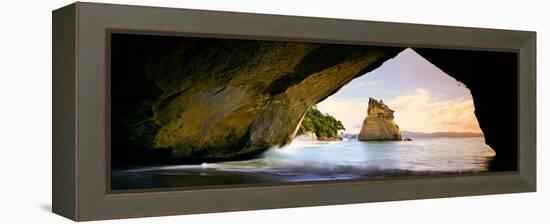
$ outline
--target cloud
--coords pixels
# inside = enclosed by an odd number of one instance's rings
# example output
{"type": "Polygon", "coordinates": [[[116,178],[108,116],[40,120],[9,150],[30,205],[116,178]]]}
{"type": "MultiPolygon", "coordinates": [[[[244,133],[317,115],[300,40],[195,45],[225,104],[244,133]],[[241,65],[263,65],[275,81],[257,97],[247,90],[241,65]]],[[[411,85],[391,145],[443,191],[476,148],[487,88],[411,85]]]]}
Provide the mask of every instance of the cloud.
{"type": "MultiPolygon", "coordinates": [[[[440,100],[425,89],[418,89],[409,94],[396,97],[385,102],[389,107],[395,111],[395,119],[401,130],[428,132],[452,131],[459,132],[481,132],[476,118],[474,114],[474,108],[472,98],[460,98],[449,100],[440,100]]],[[[360,99],[345,99],[330,97],[317,105],[318,110],[331,115],[342,121],[345,127],[347,133],[358,133],[367,114],[368,102],[368,98],[360,99]]]]}
{"type": "Polygon", "coordinates": [[[433,96],[428,90],[422,89],[417,89],[414,93],[397,97],[387,102],[389,107],[396,111],[395,114],[396,121],[400,126],[402,130],[429,132],[449,131],[464,132],[481,132],[480,128],[474,113],[474,107],[472,98],[461,98],[449,100],[440,100],[433,96]]]}

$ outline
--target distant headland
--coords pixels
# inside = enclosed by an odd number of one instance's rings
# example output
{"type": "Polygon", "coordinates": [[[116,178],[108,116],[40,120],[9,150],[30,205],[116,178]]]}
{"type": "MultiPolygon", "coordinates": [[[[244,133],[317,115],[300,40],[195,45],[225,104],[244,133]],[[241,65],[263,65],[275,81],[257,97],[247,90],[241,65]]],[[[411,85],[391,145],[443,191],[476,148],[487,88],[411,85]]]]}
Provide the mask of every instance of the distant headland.
{"type": "Polygon", "coordinates": [[[297,131],[296,136],[307,136],[308,140],[331,141],[339,141],[343,139],[339,136],[338,137],[338,132],[345,129],[341,121],[328,114],[324,114],[319,111],[316,107],[311,107],[306,113],[303,118],[299,126],[297,131]]]}
{"type": "Polygon", "coordinates": [[[404,131],[401,131],[402,136],[405,137],[409,138],[428,137],[484,137],[483,133],[467,132],[432,132],[428,133],[424,132],[404,131]]]}

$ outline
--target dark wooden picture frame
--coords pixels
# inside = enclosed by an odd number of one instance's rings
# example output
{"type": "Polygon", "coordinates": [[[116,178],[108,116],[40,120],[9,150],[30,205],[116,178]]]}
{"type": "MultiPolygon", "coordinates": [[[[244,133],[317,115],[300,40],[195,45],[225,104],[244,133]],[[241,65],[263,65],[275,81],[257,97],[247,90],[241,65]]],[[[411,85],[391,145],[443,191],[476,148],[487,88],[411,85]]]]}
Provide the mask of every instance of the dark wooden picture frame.
{"type": "Polygon", "coordinates": [[[536,191],[536,32],[378,22],[287,16],[132,6],[86,3],[75,3],[53,12],[53,212],[74,220],[90,220],[215,212],[322,205],[417,199],[536,191]],[[166,34],[205,37],[248,38],[263,40],[277,40],[387,46],[408,46],[432,48],[503,51],[518,53],[518,171],[458,175],[394,178],[388,179],[297,183],[254,186],[212,187],[201,189],[170,188],[135,191],[111,191],[109,183],[110,177],[110,135],[109,130],[108,35],[113,29],[122,32],[162,35],[166,34]]]}

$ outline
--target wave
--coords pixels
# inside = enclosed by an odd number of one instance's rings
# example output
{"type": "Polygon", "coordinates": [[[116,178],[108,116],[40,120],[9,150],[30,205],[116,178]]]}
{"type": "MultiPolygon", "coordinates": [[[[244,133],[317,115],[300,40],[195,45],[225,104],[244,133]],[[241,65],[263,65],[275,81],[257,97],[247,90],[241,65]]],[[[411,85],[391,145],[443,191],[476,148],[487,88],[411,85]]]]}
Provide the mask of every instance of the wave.
{"type": "Polygon", "coordinates": [[[494,155],[494,151],[484,144],[482,139],[467,138],[463,139],[441,139],[419,140],[411,142],[373,142],[343,141],[329,142],[297,138],[288,145],[281,147],[275,147],[267,151],[258,158],[253,160],[211,163],[205,163],[194,165],[180,165],[147,167],[125,170],[129,172],[160,172],[192,170],[237,172],[248,173],[264,173],[278,175],[346,175],[357,176],[395,175],[405,174],[409,172],[439,173],[444,172],[469,172],[486,171],[488,163],[494,155]]]}

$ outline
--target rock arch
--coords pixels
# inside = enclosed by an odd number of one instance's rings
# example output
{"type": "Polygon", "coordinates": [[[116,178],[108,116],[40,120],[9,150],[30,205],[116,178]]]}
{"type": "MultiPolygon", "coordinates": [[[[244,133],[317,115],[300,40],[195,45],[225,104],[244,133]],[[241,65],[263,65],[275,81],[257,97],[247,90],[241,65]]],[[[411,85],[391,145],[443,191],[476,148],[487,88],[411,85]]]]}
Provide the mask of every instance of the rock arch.
{"type": "MultiPolygon", "coordinates": [[[[118,148],[135,148],[112,156],[125,156],[140,151],[164,151],[159,149],[169,149],[176,158],[216,160],[229,160],[250,158],[276,145],[283,145],[289,142],[303,115],[309,107],[331,95],[353,79],[377,68],[384,62],[405,49],[401,47],[381,47],[278,42],[187,38],[183,41],[164,42],[156,45],[145,36],[129,44],[127,40],[113,45],[113,52],[131,51],[121,56],[113,55],[112,88],[123,87],[132,94],[113,95],[112,104],[121,108],[112,111],[113,133],[118,136],[112,143],[118,148]],[[121,67],[143,64],[147,66],[127,72],[121,67]],[[162,54],[163,49],[174,49],[168,54],[162,54]],[[132,48],[132,44],[139,44],[140,49],[132,48]]],[[[475,113],[488,145],[496,151],[495,169],[516,169],[516,161],[517,99],[515,90],[517,74],[517,55],[510,53],[503,53],[413,48],[421,55],[448,74],[464,84],[471,90],[475,107],[475,113]]]]}

